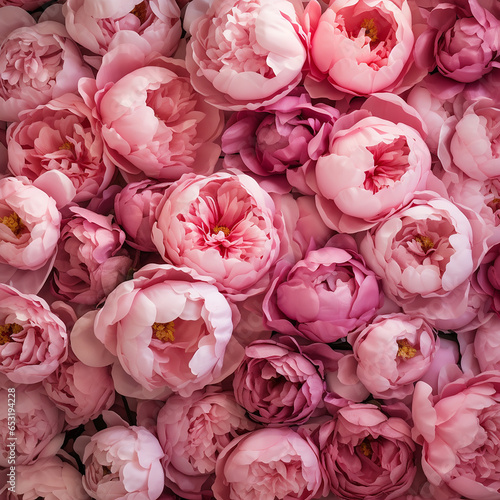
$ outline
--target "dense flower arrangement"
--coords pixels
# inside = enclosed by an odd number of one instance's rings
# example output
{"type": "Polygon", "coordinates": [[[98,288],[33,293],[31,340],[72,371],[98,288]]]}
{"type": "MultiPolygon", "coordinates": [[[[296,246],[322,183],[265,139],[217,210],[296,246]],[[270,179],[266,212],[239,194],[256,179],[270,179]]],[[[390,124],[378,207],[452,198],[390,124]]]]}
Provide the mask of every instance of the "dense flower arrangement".
{"type": "Polygon", "coordinates": [[[500,500],[500,2],[493,0],[113,0],[0,0],[0,497],[6,500],[364,500],[500,500]]]}

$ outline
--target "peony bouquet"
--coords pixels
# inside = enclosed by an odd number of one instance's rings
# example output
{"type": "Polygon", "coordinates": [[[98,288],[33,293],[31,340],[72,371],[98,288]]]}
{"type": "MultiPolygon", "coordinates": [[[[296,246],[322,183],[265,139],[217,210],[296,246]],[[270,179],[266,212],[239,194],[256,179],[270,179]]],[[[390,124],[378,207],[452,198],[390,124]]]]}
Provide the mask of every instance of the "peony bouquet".
{"type": "Polygon", "coordinates": [[[0,499],[11,500],[500,500],[500,2],[489,0],[0,0],[0,499]]]}

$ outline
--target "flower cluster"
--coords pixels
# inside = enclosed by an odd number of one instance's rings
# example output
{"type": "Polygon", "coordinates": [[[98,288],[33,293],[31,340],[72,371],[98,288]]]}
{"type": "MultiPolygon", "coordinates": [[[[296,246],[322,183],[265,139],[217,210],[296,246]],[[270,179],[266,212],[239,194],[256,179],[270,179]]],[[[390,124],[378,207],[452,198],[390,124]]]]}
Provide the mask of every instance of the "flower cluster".
{"type": "Polygon", "coordinates": [[[33,0],[0,0],[0,498],[17,500],[500,500],[500,73],[500,3],[492,0],[33,0]]]}

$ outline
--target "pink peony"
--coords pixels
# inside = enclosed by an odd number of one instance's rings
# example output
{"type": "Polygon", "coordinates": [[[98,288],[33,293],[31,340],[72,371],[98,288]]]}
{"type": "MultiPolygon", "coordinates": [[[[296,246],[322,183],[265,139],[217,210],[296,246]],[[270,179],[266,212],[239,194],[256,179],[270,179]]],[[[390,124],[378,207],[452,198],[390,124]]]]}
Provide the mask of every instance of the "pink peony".
{"type": "Polygon", "coordinates": [[[25,176],[32,182],[57,200],[64,188],[71,192],[69,201],[87,202],[99,194],[111,183],[115,170],[114,165],[103,154],[103,145],[98,125],[82,98],[74,94],[66,94],[32,110],[20,113],[20,122],[9,126],[7,139],[8,143],[9,169],[15,176],[25,176]],[[65,176],[61,181],[58,176],[65,176]]]}
{"type": "Polygon", "coordinates": [[[225,353],[231,338],[233,326],[231,309],[226,299],[219,293],[212,280],[200,277],[190,270],[177,268],[169,265],[155,265],[151,264],[136,272],[133,279],[120,284],[107,298],[95,319],[95,335],[119,361],[122,368],[137,384],[149,390],[168,388],[187,396],[226,375],[223,371],[225,353]]]}
{"type": "Polygon", "coordinates": [[[12,31],[0,45],[0,120],[11,121],[16,121],[21,110],[34,108],[66,93],[76,91],[79,79],[83,77],[92,77],[92,71],[84,62],[77,46],[69,37],[64,27],[59,23],[52,21],[46,21],[33,26],[21,27],[12,31]]]}
{"type": "Polygon", "coordinates": [[[415,457],[414,459],[415,445],[411,438],[411,429],[407,422],[401,418],[387,416],[374,404],[353,404],[339,410],[336,418],[321,424],[314,438],[318,442],[322,464],[327,474],[331,492],[340,497],[351,500],[394,500],[409,489],[416,474],[415,457]]]}
{"type": "MultiPolygon", "coordinates": [[[[287,0],[214,0],[207,5],[208,9],[190,24],[191,37],[187,45],[186,62],[195,89],[206,98],[208,102],[220,108],[229,110],[256,109],[262,106],[272,104],[288,93],[300,82],[302,75],[302,68],[306,58],[306,52],[303,42],[297,33],[300,29],[294,3],[287,0]]],[[[193,2],[195,8],[199,2],[193,2]]]]}
{"type": "Polygon", "coordinates": [[[317,342],[333,342],[346,336],[348,332],[368,322],[382,305],[382,298],[379,282],[374,273],[366,267],[353,238],[348,235],[336,235],[328,241],[323,248],[309,251],[304,258],[291,267],[284,264],[278,266],[275,274],[277,275],[267,293],[263,306],[268,326],[283,333],[301,336],[317,342]]]}
{"type": "Polygon", "coordinates": [[[47,303],[38,296],[24,294],[9,286],[0,283],[0,372],[16,383],[31,384],[40,382],[56,370],[60,364],[66,359],[68,350],[68,339],[65,325],[50,309],[47,303]]]}
{"type": "Polygon", "coordinates": [[[364,95],[384,91],[393,91],[399,85],[411,66],[414,38],[410,8],[406,0],[395,2],[388,0],[336,0],[330,2],[328,7],[322,14],[318,2],[313,1],[308,5],[306,12],[311,20],[310,37],[310,51],[312,66],[309,76],[313,83],[325,79],[339,91],[359,95],[364,95]]]}
{"type": "Polygon", "coordinates": [[[479,266],[474,274],[472,282],[478,292],[487,297],[489,309],[494,311],[498,315],[500,316],[500,242],[492,246],[481,261],[479,266]]]}
{"type": "Polygon", "coordinates": [[[164,488],[164,476],[160,460],[164,455],[157,438],[143,427],[115,425],[100,431],[91,436],[80,436],[75,442],[75,449],[79,454],[85,467],[85,474],[83,478],[83,486],[89,495],[97,500],[131,500],[135,499],[148,500],[155,500],[159,498],[164,488]]]}
{"type": "Polygon", "coordinates": [[[131,266],[132,262],[127,253],[122,247],[125,239],[125,235],[118,226],[112,222],[112,216],[104,216],[79,207],[70,207],[74,217],[66,221],[62,229],[58,252],[54,265],[54,272],[52,285],[55,293],[58,297],[80,304],[95,305],[108,295],[118,284],[124,280],[131,266]]]}
{"type": "Polygon", "coordinates": [[[66,29],[70,35],[75,41],[95,54],[105,55],[112,39],[117,32],[135,31],[150,44],[152,50],[167,56],[172,55],[178,45],[181,35],[180,10],[175,0],[146,0],[142,1],[134,0],[97,0],[89,3],[84,0],[66,0],[63,5],[66,29]]]}
{"type": "Polygon", "coordinates": [[[27,386],[10,384],[8,388],[4,385],[0,390],[0,467],[10,467],[11,462],[9,460],[14,454],[16,465],[32,464],[41,459],[55,455],[63,443],[64,439],[63,429],[64,421],[63,413],[53,405],[52,401],[46,395],[41,385],[35,384],[27,386]],[[12,431],[12,421],[7,418],[13,414],[7,411],[14,403],[15,413],[15,430],[12,431]]]}
{"type": "Polygon", "coordinates": [[[47,0],[0,0],[0,7],[7,6],[13,6],[20,7],[28,11],[33,10],[41,6],[47,2],[47,0]]]}
{"type": "Polygon", "coordinates": [[[165,452],[164,465],[166,484],[184,498],[200,500],[211,493],[210,487],[213,482],[216,460],[223,448],[239,435],[257,427],[245,415],[245,410],[236,403],[232,393],[223,391],[218,387],[210,386],[203,390],[197,391],[187,398],[175,394],[170,396],[158,414],[157,425],[158,438],[165,452]]]}
{"type": "Polygon", "coordinates": [[[216,478],[212,489],[216,500],[260,500],[264,498],[280,498],[290,500],[308,500],[320,497],[324,487],[324,480],[318,456],[318,451],[308,438],[303,437],[289,427],[275,428],[267,427],[243,435],[234,439],[223,450],[219,456],[216,465],[216,478]]]}
{"type": "Polygon", "coordinates": [[[475,376],[462,376],[442,386],[437,394],[433,395],[430,386],[421,381],[417,383],[413,398],[414,437],[423,448],[422,455],[422,468],[430,483],[434,485],[447,487],[457,494],[472,500],[496,499],[500,494],[499,440],[500,404],[500,379],[497,371],[488,371],[475,376]]]}
{"type": "Polygon", "coordinates": [[[480,371],[500,370],[500,345],[498,333],[500,329],[500,316],[494,314],[485,322],[476,329],[474,333],[473,340],[474,355],[479,365],[480,371]]]}
{"type": "Polygon", "coordinates": [[[200,274],[214,278],[220,290],[239,300],[263,291],[269,282],[269,272],[279,255],[280,247],[280,235],[275,225],[281,224],[273,202],[268,193],[247,175],[220,172],[209,176],[185,175],[168,189],[156,212],[157,221],[153,226],[153,241],[163,259],[177,265],[188,266],[200,274]]]}
{"type": "Polygon", "coordinates": [[[430,367],[437,348],[435,335],[431,327],[421,318],[398,313],[394,313],[377,317],[368,325],[351,334],[348,339],[353,348],[354,356],[357,362],[357,374],[360,380],[375,398],[387,399],[394,398],[401,400],[413,393],[414,383],[422,377],[430,367]]]}
{"type": "Polygon", "coordinates": [[[79,89],[87,104],[92,107],[102,126],[101,132],[109,158],[118,166],[128,182],[140,180],[146,177],[164,180],[177,180],[183,173],[194,172],[204,174],[212,172],[220,152],[220,146],[214,142],[221,132],[223,122],[221,112],[206,103],[205,99],[193,90],[183,60],[162,57],[157,53],[152,53],[149,45],[138,37],[133,43],[119,43],[105,54],[95,80],[86,78],[80,81],[79,89]]]}

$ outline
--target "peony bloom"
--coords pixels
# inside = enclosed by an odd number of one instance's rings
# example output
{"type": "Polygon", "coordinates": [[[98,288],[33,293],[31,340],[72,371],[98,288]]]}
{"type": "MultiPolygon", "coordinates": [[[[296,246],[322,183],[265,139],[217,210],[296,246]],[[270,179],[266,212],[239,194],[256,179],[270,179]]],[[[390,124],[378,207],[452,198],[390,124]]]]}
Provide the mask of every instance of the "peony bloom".
{"type": "Polygon", "coordinates": [[[475,330],[473,338],[473,349],[474,355],[477,360],[479,367],[481,371],[500,370],[500,346],[498,333],[500,328],[500,317],[498,314],[494,314],[486,321],[475,330]]]}
{"type": "MultiPolygon", "coordinates": [[[[302,77],[302,68],[306,58],[306,50],[298,33],[300,29],[294,3],[287,0],[216,0],[209,3],[207,11],[192,21],[190,27],[191,37],[187,45],[186,62],[193,85],[198,92],[206,97],[208,102],[222,109],[232,110],[255,109],[275,102],[288,93],[299,83],[302,77]]],[[[193,10],[201,2],[193,1],[193,10]]]]}
{"type": "Polygon", "coordinates": [[[142,1],[134,0],[98,0],[90,3],[83,0],[69,0],[64,2],[63,7],[66,28],[72,39],[95,54],[105,55],[114,36],[118,32],[135,31],[150,44],[152,50],[167,56],[173,55],[181,37],[180,10],[175,0],[146,0],[142,1]]]}
{"type": "Polygon", "coordinates": [[[498,31],[500,27],[500,20],[494,14],[488,10],[488,2],[483,2],[476,0],[465,0],[458,2],[440,3],[433,8],[430,13],[426,13],[428,28],[416,39],[414,55],[416,64],[430,72],[436,68],[443,75],[453,80],[465,83],[474,82],[489,72],[495,67],[500,67],[500,62],[497,56],[500,46],[498,31]]]}
{"type": "Polygon", "coordinates": [[[263,306],[268,326],[283,333],[302,336],[316,342],[333,342],[346,336],[348,332],[368,322],[382,305],[382,296],[378,279],[372,271],[368,269],[359,253],[354,239],[348,235],[336,235],[328,241],[323,248],[309,251],[303,259],[299,261],[291,268],[285,265],[278,266],[276,273],[278,277],[274,280],[265,297],[263,306]]]}
{"type": "Polygon", "coordinates": [[[45,21],[33,26],[20,27],[12,31],[0,45],[0,120],[11,121],[17,121],[19,112],[26,109],[30,109],[47,102],[68,92],[76,92],[79,78],[92,76],[92,71],[84,62],[77,46],[69,37],[64,27],[59,23],[52,21],[45,21]]]}
{"type": "Polygon", "coordinates": [[[176,180],[184,173],[193,172],[204,174],[212,172],[220,154],[220,146],[214,142],[219,135],[223,125],[222,113],[207,103],[204,97],[195,92],[190,83],[189,75],[182,60],[163,57],[151,51],[149,45],[138,37],[131,43],[117,43],[104,56],[95,80],[91,79],[80,80],[79,91],[102,125],[101,132],[109,159],[116,164],[128,182],[140,180],[146,177],[163,180],[176,180]]]}
{"type": "MultiPolygon", "coordinates": [[[[189,269],[182,269],[167,265],[155,265],[151,264],[136,272],[133,279],[120,284],[110,293],[95,319],[95,335],[113,355],[118,357],[121,367],[136,383],[148,390],[167,388],[187,396],[226,375],[223,370],[224,357],[233,329],[231,308],[227,301],[213,284],[213,280],[202,278],[189,269]]],[[[239,359],[230,361],[238,363],[239,359]]]]}
{"type": "Polygon", "coordinates": [[[46,3],[46,0],[0,0],[0,7],[7,6],[13,6],[20,7],[28,11],[34,10],[39,7],[46,3]]]}
{"type": "Polygon", "coordinates": [[[50,309],[47,303],[38,296],[24,294],[9,286],[0,283],[0,373],[5,375],[13,382],[23,384],[32,384],[40,382],[56,370],[60,363],[64,362],[67,356],[68,348],[68,339],[65,325],[50,309]]]}
{"type": "Polygon", "coordinates": [[[112,216],[104,216],[79,207],[71,207],[74,216],[66,222],[62,229],[58,252],[54,265],[54,272],[52,285],[54,292],[58,297],[80,304],[95,305],[108,295],[118,284],[124,280],[131,266],[132,262],[127,253],[122,247],[125,240],[125,235],[118,225],[112,222],[112,216]]]}
{"type": "Polygon", "coordinates": [[[319,446],[321,462],[327,474],[331,492],[342,498],[353,500],[394,500],[409,489],[416,474],[415,457],[414,459],[415,445],[411,438],[411,429],[407,422],[401,418],[387,416],[374,404],[353,404],[339,410],[336,418],[321,424],[314,437],[319,446]]]}
{"type": "Polygon", "coordinates": [[[195,391],[191,396],[185,397],[175,394],[169,397],[158,414],[157,427],[158,439],[165,452],[164,465],[166,485],[183,497],[195,500],[200,500],[211,493],[210,487],[214,479],[216,460],[223,448],[239,435],[254,429],[257,425],[247,419],[244,409],[237,404],[232,393],[215,386],[210,386],[203,390],[195,391]]]}
{"type": "Polygon", "coordinates": [[[143,427],[133,426],[115,425],[100,431],[91,436],[80,436],[75,442],[75,449],[80,456],[86,470],[83,479],[83,486],[89,495],[97,500],[131,500],[135,499],[148,500],[155,500],[159,498],[164,488],[164,476],[160,460],[164,454],[156,437],[143,427]]]}
{"type": "Polygon", "coordinates": [[[260,500],[264,498],[279,498],[293,500],[308,500],[320,497],[324,487],[324,480],[318,456],[318,451],[312,442],[288,427],[276,428],[267,427],[243,435],[234,439],[223,450],[219,456],[216,465],[216,478],[212,489],[216,500],[260,500]]]}
{"type": "Polygon", "coordinates": [[[375,398],[387,399],[394,398],[401,400],[413,393],[414,383],[422,377],[430,367],[437,348],[435,335],[431,327],[421,318],[398,313],[377,316],[370,324],[350,335],[349,341],[353,348],[354,356],[357,362],[357,374],[360,380],[375,398]]]}
{"type": "Polygon", "coordinates": [[[90,110],[80,97],[74,94],[66,94],[34,109],[20,113],[20,122],[12,124],[8,129],[7,138],[10,171],[17,176],[24,176],[57,200],[61,190],[67,189],[70,193],[68,201],[87,202],[99,194],[111,183],[115,170],[114,166],[107,158],[103,158],[103,145],[97,123],[90,110]],[[65,176],[61,181],[58,176],[65,176]]]}
{"type": "Polygon", "coordinates": [[[341,232],[355,233],[370,227],[410,201],[415,191],[425,188],[431,165],[431,158],[428,148],[421,135],[423,127],[421,120],[417,113],[396,96],[373,96],[365,102],[359,111],[345,115],[336,122],[330,135],[329,151],[318,159],[311,186],[316,195],[318,209],[325,223],[331,228],[341,232]]]}
{"type": "Polygon", "coordinates": [[[474,274],[472,282],[474,287],[483,295],[488,298],[488,303],[489,309],[494,311],[498,315],[500,316],[500,243],[497,243],[490,248],[480,263],[478,268],[474,274]]]}
{"type": "Polygon", "coordinates": [[[62,432],[64,424],[64,414],[56,408],[39,384],[27,385],[17,385],[11,384],[8,389],[4,384],[0,391],[0,467],[10,467],[9,459],[12,455],[10,450],[15,450],[15,465],[23,465],[32,464],[43,458],[53,456],[57,453],[64,441],[64,436],[62,432]],[[8,410],[8,401],[15,404],[15,441],[11,440],[10,427],[13,421],[8,419],[8,415],[12,415],[8,410]],[[14,399],[8,399],[8,394],[15,394],[14,399]]]}
{"type": "Polygon", "coordinates": [[[270,270],[278,258],[280,249],[280,235],[276,225],[281,223],[270,195],[248,175],[220,172],[209,176],[185,175],[171,186],[158,206],[156,214],[157,221],[153,226],[153,241],[163,259],[177,265],[190,267],[200,274],[214,279],[220,290],[239,300],[263,291],[267,287],[270,270]]]}
{"type": "Polygon", "coordinates": [[[339,91],[357,95],[365,95],[383,91],[393,91],[400,83],[410,68],[413,61],[412,54],[414,38],[410,8],[406,0],[395,2],[388,0],[332,0],[325,12],[321,13],[319,3],[314,1],[309,4],[306,12],[313,22],[310,31],[310,53],[312,64],[309,76],[313,83],[325,79],[339,91]]]}
{"type": "Polygon", "coordinates": [[[413,398],[414,438],[423,446],[422,457],[423,471],[432,485],[448,487],[454,493],[472,500],[497,499],[500,494],[499,440],[500,432],[500,379],[497,371],[488,371],[475,376],[462,376],[442,386],[437,394],[433,395],[431,387],[423,382],[417,382],[413,398]]]}

